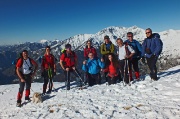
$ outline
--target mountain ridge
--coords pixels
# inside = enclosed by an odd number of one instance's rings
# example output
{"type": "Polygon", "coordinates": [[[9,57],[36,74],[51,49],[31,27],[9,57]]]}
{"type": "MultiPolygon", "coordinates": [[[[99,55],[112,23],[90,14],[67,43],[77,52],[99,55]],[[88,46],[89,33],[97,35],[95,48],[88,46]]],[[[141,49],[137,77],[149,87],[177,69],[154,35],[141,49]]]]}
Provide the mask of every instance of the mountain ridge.
{"type": "MultiPolygon", "coordinates": [[[[27,42],[22,44],[16,45],[18,44],[7,46],[0,46],[0,79],[2,78],[1,75],[2,73],[4,79],[4,76],[11,77],[12,76],[14,72],[12,71],[14,66],[12,66],[11,62],[16,59],[21,51],[25,49],[29,51],[29,53],[30,57],[31,57],[37,61],[39,57],[43,55],[45,51],[44,49],[47,45],[51,46],[52,52],[58,60],[61,54],[61,50],[64,49],[65,44],[69,43],[72,45],[72,49],[75,50],[78,55],[79,59],[79,67],[77,68],[81,69],[81,67],[83,59],[83,50],[88,39],[91,39],[94,47],[97,48],[98,54],[98,56],[102,56],[100,54],[99,48],[100,46],[104,41],[103,39],[105,35],[109,35],[111,42],[116,45],[116,39],[120,36],[123,40],[127,40],[126,36],[127,32],[133,32],[134,36],[134,39],[138,40],[141,44],[145,38],[145,30],[136,26],[128,27],[121,27],[112,26],[105,28],[94,34],[79,34],[66,39],[61,41],[56,39],[52,41],[44,40],[40,43],[41,42],[27,42]]],[[[180,64],[180,49],[179,47],[180,43],[178,39],[180,39],[180,30],[176,30],[171,29],[157,33],[161,34],[160,35],[163,42],[163,49],[162,53],[159,58],[160,63],[159,65],[160,69],[166,69],[176,65],[180,64]]],[[[61,70],[59,66],[58,65],[59,70],[61,70]]]]}

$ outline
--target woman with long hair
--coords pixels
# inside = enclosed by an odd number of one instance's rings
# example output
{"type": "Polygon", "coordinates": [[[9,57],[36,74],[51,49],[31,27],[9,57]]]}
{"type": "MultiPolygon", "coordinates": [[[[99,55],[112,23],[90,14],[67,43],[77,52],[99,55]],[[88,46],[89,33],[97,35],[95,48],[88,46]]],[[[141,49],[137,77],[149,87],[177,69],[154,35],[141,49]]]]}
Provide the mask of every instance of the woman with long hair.
{"type": "Polygon", "coordinates": [[[112,84],[116,84],[117,78],[118,80],[118,76],[119,70],[118,71],[119,67],[119,64],[116,56],[114,55],[116,54],[110,53],[109,52],[108,57],[107,64],[105,69],[103,70],[108,73],[107,74],[106,76],[108,80],[108,84],[111,85],[112,84]]]}

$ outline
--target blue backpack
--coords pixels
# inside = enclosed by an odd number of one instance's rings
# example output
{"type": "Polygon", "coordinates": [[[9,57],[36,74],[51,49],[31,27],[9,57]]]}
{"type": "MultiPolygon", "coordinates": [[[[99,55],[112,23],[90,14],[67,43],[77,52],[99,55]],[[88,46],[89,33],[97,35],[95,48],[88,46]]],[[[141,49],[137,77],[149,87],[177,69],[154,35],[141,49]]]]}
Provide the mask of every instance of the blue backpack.
{"type": "Polygon", "coordinates": [[[161,50],[160,50],[159,54],[161,54],[163,47],[163,43],[161,39],[160,39],[160,35],[158,33],[154,33],[152,34],[153,38],[156,38],[160,40],[161,50]]]}

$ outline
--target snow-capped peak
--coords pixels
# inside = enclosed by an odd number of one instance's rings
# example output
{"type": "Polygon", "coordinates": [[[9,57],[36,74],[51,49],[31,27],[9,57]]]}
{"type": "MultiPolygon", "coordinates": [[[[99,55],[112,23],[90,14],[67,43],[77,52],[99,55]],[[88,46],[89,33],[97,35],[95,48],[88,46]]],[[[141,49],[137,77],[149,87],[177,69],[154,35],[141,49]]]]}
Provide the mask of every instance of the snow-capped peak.
{"type": "Polygon", "coordinates": [[[44,39],[40,40],[39,42],[43,44],[44,43],[48,42],[48,40],[44,39]]]}

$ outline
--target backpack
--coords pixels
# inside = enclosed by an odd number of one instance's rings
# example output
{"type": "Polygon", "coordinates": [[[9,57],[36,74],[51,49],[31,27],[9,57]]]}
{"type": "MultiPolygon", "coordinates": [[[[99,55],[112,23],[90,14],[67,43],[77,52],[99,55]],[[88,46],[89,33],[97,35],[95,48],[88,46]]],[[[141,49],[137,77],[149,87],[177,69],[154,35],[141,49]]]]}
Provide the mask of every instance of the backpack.
{"type": "MultiPolygon", "coordinates": [[[[63,50],[61,55],[64,54],[65,56],[66,59],[68,57],[66,51],[67,50],[63,50]]],[[[74,57],[75,56],[75,52],[73,51],[71,51],[72,53],[71,57],[74,57]]]]}
{"type": "MultiPolygon", "coordinates": [[[[125,44],[125,48],[126,54],[127,55],[129,56],[131,53],[128,48],[128,46],[132,47],[129,45],[128,45],[127,41],[125,44]]],[[[133,57],[129,58],[129,60],[133,59],[131,58],[133,57]]]]}
{"type": "MultiPolygon", "coordinates": [[[[21,63],[22,65],[21,64],[21,68],[23,64],[23,60],[22,53],[20,53],[18,58],[14,61],[13,62],[12,64],[15,65],[14,72],[15,75],[17,75],[16,69],[18,68],[16,66],[18,61],[19,60],[21,59],[22,62],[21,63]]],[[[30,67],[34,66],[33,65],[30,57],[28,57],[28,58],[30,62],[30,65],[32,65],[28,67],[30,67]]]]}
{"type": "MultiPolygon", "coordinates": [[[[38,59],[38,61],[41,65],[43,59],[44,60],[45,60],[44,56],[40,56],[38,59]]],[[[55,58],[53,54],[49,54],[54,58],[55,63],[56,62],[58,61],[56,57],[55,58]]]]}
{"type": "MultiPolygon", "coordinates": [[[[61,57],[63,53],[65,57],[63,58],[68,58],[66,57],[72,58],[75,62],[75,57],[74,59],[75,55],[75,52],[73,51],[71,51],[72,55],[68,56],[67,55],[66,50],[63,50],[61,55],[61,57]]],[[[66,63],[64,60],[63,62],[64,66],[66,63]]]]}
{"type": "MultiPolygon", "coordinates": [[[[52,57],[53,57],[55,63],[57,60],[54,56],[55,55],[51,54],[49,55],[52,57]]],[[[45,57],[43,56],[39,57],[41,58],[41,60],[45,61],[45,57]]],[[[42,61],[41,62],[42,64],[42,61]]]]}
{"type": "MultiPolygon", "coordinates": [[[[124,43],[126,44],[127,43],[131,48],[132,46],[132,48],[135,52],[135,55],[138,60],[141,58],[141,50],[140,52],[136,43],[138,42],[135,40],[134,39],[135,43],[135,47],[133,48],[133,46],[127,42],[124,43]]],[[[141,47],[143,46],[139,43],[141,47]]]]}
{"type": "Polygon", "coordinates": [[[161,50],[160,50],[159,54],[161,54],[163,47],[163,43],[161,39],[160,39],[160,35],[158,33],[154,33],[152,34],[153,38],[156,38],[160,40],[161,50]]]}

